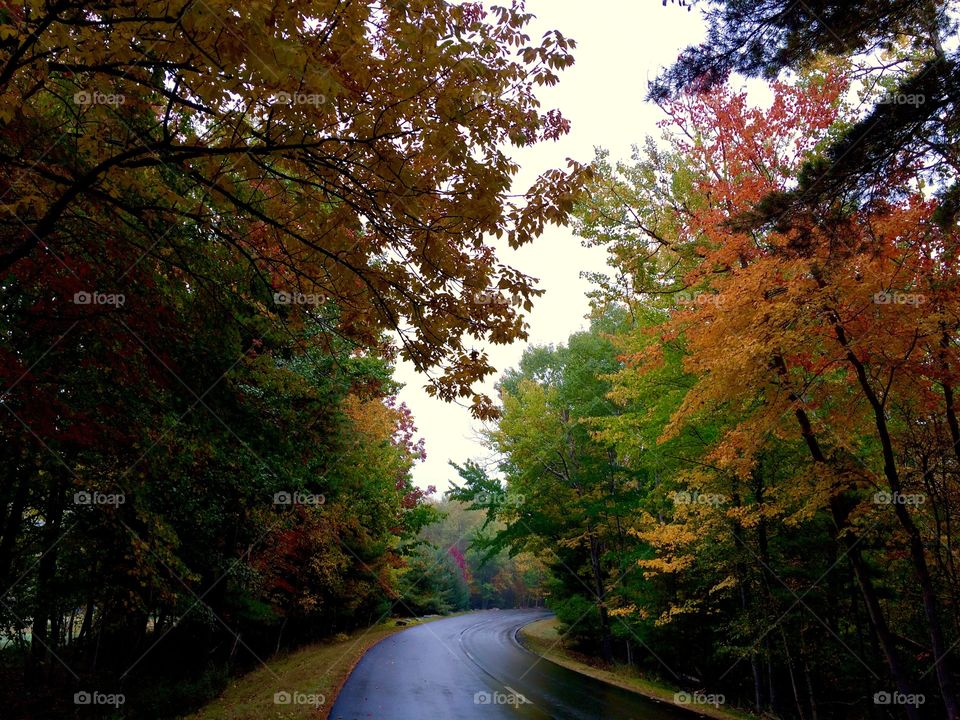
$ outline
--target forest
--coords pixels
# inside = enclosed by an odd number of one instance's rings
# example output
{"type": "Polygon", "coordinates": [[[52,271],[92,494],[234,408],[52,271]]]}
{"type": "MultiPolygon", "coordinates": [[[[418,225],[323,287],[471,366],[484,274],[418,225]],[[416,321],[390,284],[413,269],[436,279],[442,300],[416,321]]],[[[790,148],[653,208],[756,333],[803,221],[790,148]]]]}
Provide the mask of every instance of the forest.
{"type": "Polygon", "coordinates": [[[802,720],[960,718],[960,344],[960,42],[956,4],[933,0],[664,2],[661,13],[704,12],[707,40],[684,51],[647,89],[661,116],[659,135],[637,138],[631,158],[617,159],[597,141],[596,154],[543,172],[518,191],[515,152],[565,137],[571,123],[537,97],[575,63],[576,41],[557,30],[530,37],[531,14],[519,0],[504,5],[440,0],[314,0],[299,2],[17,0],[0,3],[0,650],[0,709],[11,718],[102,717],[74,702],[77,691],[124,694],[114,718],[178,718],[220,694],[231,680],[282,652],[395,617],[428,616],[472,609],[547,607],[558,616],[564,643],[605,666],[627,668],[679,688],[719,694],[753,716],[802,720]],[[528,340],[527,316],[542,293],[534,276],[507,263],[505,250],[530,246],[550,227],[564,227],[607,256],[607,272],[589,273],[591,313],[583,329],[550,345],[529,344],[516,368],[495,368],[485,348],[528,340]],[[468,411],[481,431],[483,452],[451,462],[449,488],[416,485],[412,470],[430,448],[395,376],[400,362],[413,365],[431,395],[468,411]]]}
{"type": "Polygon", "coordinates": [[[630,664],[680,686],[722,693],[732,703],[775,718],[958,717],[956,647],[960,640],[956,532],[960,500],[960,434],[956,396],[960,310],[957,214],[957,59],[943,49],[956,21],[940,3],[825,3],[820,33],[790,16],[777,28],[765,13],[786,4],[728,2],[712,16],[711,44],[684,55],[650,92],[664,113],[661,137],[639,138],[631,159],[615,162],[600,148],[573,213],[576,234],[608,252],[609,272],[593,274],[591,327],[554,346],[530,347],[519,365],[498,380],[503,416],[486,432],[487,460],[464,468],[453,496],[485,509],[503,527],[491,528],[477,542],[491,551],[531,551],[548,563],[547,600],[575,645],[609,662],[630,664]],[[732,72],[769,78],[763,103],[752,102],[732,72]],[[523,504],[500,502],[489,492],[501,481],[523,504]],[[882,16],[889,26],[863,25],[882,16]]]}

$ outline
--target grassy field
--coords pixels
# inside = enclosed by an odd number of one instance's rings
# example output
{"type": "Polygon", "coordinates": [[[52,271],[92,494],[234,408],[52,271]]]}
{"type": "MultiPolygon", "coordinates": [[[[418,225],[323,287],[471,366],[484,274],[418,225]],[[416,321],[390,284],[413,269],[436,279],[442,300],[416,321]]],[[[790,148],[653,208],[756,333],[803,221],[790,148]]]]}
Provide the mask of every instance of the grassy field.
{"type": "Polygon", "coordinates": [[[381,640],[412,625],[431,621],[422,619],[407,620],[405,625],[398,625],[396,620],[392,619],[381,624],[356,632],[351,636],[309,646],[268,661],[268,665],[232,680],[221,696],[187,718],[194,720],[290,720],[326,718],[336,696],[352,669],[367,650],[381,640]],[[275,703],[275,693],[287,693],[281,699],[290,698],[290,703],[275,703]]]}
{"type": "Polygon", "coordinates": [[[549,618],[529,624],[520,630],[520,638],[525,647],[555,663],[594,678],[655,699],[672,703],[701,715],[720,720],[758,720],[756,715],[723,706],[717,707],[707,704],[683,705],[675,702],[675,695],[680,689],[640,676],[635,669],[619,665],[610,667],[595,659],[572,652],[564,648],[557,630],[557,618],[549,618]]]}

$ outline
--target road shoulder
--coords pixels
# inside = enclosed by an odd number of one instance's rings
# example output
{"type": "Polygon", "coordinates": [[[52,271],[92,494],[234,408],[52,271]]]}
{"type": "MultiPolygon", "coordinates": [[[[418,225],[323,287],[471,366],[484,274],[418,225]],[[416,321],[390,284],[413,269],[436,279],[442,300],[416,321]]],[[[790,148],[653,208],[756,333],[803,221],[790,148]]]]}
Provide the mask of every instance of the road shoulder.
{"type": "Polygon", "coordinates": [[[313,644],[268,660],[266,665],[233,679],[221,695],[191,715],[185,720],[261,720],[266,717],[288,720],[327,718],[338,694],[357,663],[374,646],[391,635],[413,626],[438,618],[393,619],[331,640],[313,644]]]}
{"type": "Polygon", "coordinates": [[[517,633],[517,638],[526,649],[556,664],[603,682],[640,694],[655,700],[666,702],[691,711],[696,714],[720,720],[757,720],[757,716],[737,709],[701,704],[693,706],[674,701],[679,689],[640,677],[623,666],[604,667],[597,661],[572,652],[564,648],[557,630],[557,618],[550,617],[524,625],[517,633]],[[594,664],[586,660],[593,660],[594,664]]]}

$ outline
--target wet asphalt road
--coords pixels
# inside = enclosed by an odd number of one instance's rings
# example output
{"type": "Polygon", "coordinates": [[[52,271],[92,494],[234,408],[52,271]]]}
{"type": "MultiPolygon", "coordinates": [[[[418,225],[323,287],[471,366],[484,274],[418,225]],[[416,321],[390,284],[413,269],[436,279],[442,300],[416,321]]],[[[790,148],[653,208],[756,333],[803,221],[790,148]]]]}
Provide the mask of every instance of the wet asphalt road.
{"type": "Polygon", "coordinates": [[[550,615],[543,610],[501,610],[477,612],[418,625],[384,639],[367,653],[352,672],[328,716],[335,720],[471,720],[568,718],[582,720],[696,720],[700,715],[599,682],[544,660],[521,647],[514,636],[522,625],[550,615]]]}

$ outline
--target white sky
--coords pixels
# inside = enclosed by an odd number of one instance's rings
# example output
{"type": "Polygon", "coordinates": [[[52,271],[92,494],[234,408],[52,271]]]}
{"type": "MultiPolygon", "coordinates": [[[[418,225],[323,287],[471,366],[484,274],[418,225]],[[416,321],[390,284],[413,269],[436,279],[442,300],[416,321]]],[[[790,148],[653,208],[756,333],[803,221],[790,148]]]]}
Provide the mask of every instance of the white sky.
{"type": "MultiPolygon", "coordinates": [[[[698,13],[658,0],[594,0],[591,4],[569,0],[527,0],[527,9],[538,17],[526,30],[534,41],[546,30],[556,29],[577,42],[574,66],[561,73],[559,85],[538,92],[544,109],[559,108],[572,125],[571,133],[559,141],[521,150],[514,156],[522,165],[513,190],[524,191],[541,172],[552,167],[565,167],[566,157],[589,163],[597,145],[610,149],[612,159],[628,158],[631,144],[641,144],[646,134],[660,135],[656,123],[663,117],[658,108],[644,101],[648,83],[687,46],[703,39],[703,27],[698,13]]],[[[586,326],[588,283],[579,277],[580,271],[599,271],[605,268],[605,252],[600,248],[586,249],[568,228],[549,227],[537,241],[515,252],[504,244],[499,256],[507,263],[539,279],[539,286],[547,292],[538,298],[527,320],[530,326],[530,344],[564,343],[570,334],[586,326]]],[[[420,488],[432,484],[442,493],[457,476],[447,462],[486,457],[486,450],[477,442],[478,423],[472,419],[467,408],[433,399],[423,391],[424,379],[406,362],[397,367],[396,379],[406,384],[398,397],[412,409],[420,435],[426,439],[427,460],[414,468],[414,481],[420,488]]],[[[517,364],[527,344],[519,342],[512,345],[486,347],[492,363],[500,372],[517,364]]],[[[495,377],[484,389],[491,392],[495,377]]]]}

